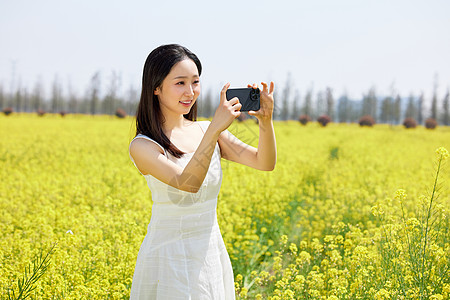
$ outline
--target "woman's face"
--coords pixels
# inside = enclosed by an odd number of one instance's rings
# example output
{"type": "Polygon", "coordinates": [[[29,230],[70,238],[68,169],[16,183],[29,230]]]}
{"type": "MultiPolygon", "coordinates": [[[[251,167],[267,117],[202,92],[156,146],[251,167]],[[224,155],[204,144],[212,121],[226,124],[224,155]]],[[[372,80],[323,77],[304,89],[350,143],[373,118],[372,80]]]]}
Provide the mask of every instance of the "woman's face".
{"type": "Polygon", "coordinates": [[[160,102],[160,106],[164,113],[170,112],[176,114],[187,114],[197,99],[200,93],[200,84],[198,70],[196,64],[190,59],[184,59],[173,66],[170,72],[163,81],[161,86],[154,91],[154,94],[158,96],[160,102]]]}

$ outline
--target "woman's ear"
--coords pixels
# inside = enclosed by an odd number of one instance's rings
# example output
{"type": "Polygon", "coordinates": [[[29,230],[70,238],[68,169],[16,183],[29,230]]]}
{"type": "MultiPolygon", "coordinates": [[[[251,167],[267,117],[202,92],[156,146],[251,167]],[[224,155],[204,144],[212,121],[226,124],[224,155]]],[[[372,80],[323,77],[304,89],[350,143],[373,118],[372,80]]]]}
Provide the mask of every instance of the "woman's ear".
{"type": "Polygon", "coordinates": [[[154,95],[159,95],[160,91],[160,89],[158,86],[154,91],[154,95]]]}

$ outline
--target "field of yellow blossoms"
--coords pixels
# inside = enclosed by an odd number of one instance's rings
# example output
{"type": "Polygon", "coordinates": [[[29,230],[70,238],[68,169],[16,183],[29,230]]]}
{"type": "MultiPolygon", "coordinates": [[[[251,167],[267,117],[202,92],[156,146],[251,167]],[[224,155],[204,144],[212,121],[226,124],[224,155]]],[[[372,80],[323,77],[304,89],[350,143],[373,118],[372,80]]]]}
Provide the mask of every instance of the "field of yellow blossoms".
{"type": "MultiPolygon", "coordinates": [[[[274,171],[266,173],[222,159],[223,180],[218,203],[219,225],[233,264],[237,299],[450,299],[449,174],[450,128],[441,126],[432,131],[421,127],[407,130],[400,126],[376,125],[372,128],[362,128],[355,124],[331,124],[323,128],[314,123],[303,126],[293,121],[275,121],[278,160],[274,171]]],[[[134,136],[134,119],[130,117],[123,119],[109,116],[59,115],[13,114],[0,117],[0,299],[85,299],[128,299],[136,258],[151,216],[151,194],[144,180],[128,157],[128,144],[134,136]]],[[[258,126],[252,119],[240,123],[235,121],[228,129],[243,141],[256,147],[258,143],[258,126]]]]}

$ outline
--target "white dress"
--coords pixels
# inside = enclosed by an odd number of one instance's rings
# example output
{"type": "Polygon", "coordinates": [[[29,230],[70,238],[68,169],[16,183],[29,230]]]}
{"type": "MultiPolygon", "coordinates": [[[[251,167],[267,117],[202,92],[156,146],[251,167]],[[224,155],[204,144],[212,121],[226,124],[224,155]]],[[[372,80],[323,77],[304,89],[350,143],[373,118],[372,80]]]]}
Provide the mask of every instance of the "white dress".
{"type": "MultiPolygon", "coordinates": [[[[191,193],[182,191],[162,182],[151,175],[143,175],[151,191],[153,203],[150,224],[138,254],[131,289],[130,300],[169,299],[235,299],[234,280],[232,265],[219,229],[216,212],[217,200],[222,180],[221,158],[219,145],[216,143],[207,174],[201,187],[197,193],[191,193]]],[[[178,159],[172,157],[178,165],[184,168],[195,153],[188,153],[178,159]]],[[[142,138],[153,141],[161,147],[166,156],[170,154],[155,141],[145,135],[138,135],[133,139],[142,138]]],[[[205,132],[211,121],[200,121],[196,122],[205,132]]]]}

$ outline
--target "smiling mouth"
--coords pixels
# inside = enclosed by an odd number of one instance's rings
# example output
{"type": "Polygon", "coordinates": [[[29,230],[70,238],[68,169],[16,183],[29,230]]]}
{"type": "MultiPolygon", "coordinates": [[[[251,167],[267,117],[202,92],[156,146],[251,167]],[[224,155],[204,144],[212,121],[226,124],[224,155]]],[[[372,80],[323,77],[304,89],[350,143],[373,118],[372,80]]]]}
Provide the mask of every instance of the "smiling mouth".
{"type": "Polygon", "coordinates": [[[185,104],[191,104],[192,102],[192,100],[188,101],[179,101],[180,103],[185,104]]]}

